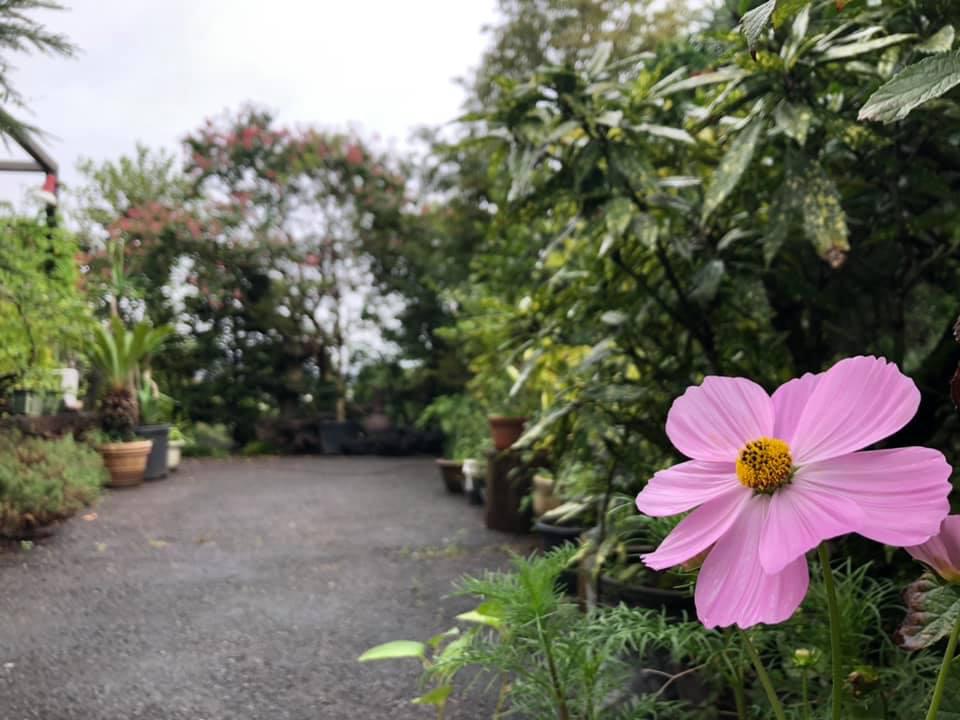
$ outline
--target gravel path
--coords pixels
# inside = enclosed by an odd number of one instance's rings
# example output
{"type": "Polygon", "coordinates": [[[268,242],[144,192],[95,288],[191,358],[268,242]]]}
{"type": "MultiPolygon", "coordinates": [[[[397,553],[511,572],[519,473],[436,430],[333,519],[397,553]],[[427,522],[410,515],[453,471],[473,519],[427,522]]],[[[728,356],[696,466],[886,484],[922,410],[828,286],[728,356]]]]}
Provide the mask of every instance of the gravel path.
{"type": "MultiPolygon", "coordinates": [[[[431,711],[411,705],[418,670],[415,663],[357,664],[354,659],[366,648],[391,639],[422,639],[451,626],[454,615],[468,608],[471,602],[445,596],[458,576],[506,564],[506,546],[525,553],[529,540],[485,531],[480,510],[444,492],[431,460],[421,459],[287,458],[188,462],[171,479],[108,494],[95,510],[96,518],[75,518],[54,537],[25,550],[13,545],[0,551],[0,719],[5,720],[340,720],[431,718],[431,711]]],[[[484,698],[473,698],[449,709],[448,720],[472,720],[486,717],[484,698]]]]}

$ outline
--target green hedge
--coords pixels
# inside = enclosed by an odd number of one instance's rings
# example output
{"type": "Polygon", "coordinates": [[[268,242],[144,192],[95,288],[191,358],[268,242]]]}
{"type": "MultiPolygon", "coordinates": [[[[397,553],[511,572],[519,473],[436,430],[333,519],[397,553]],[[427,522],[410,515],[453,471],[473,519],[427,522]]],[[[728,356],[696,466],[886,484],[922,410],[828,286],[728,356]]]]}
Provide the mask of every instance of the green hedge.
{"type": "Polygon", "coordinates": [[[99,454],[89,447],[76,442],[70,437],[57,440],[46,440],[29,437],[13,432],[0,435],[0,536],[21,538],[38,529],[68,518],[97,499],[107,475],[99,454]]]}

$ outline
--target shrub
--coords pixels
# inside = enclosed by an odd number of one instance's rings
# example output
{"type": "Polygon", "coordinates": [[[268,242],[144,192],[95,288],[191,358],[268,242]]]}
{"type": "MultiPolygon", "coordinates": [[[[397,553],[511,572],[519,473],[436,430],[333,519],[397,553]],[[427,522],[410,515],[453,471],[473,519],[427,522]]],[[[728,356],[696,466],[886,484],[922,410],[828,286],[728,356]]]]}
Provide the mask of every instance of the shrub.
{"type": "Polygon", "coordinates": [[[77,443],[70,437],[57,440],[46,440],[24,436],[18,433],[0,434],[0,535],[17,538],[23,537],[35,530],[68,518],[97,499],[106,475],[100,455],[86,445],[77,443]]]}

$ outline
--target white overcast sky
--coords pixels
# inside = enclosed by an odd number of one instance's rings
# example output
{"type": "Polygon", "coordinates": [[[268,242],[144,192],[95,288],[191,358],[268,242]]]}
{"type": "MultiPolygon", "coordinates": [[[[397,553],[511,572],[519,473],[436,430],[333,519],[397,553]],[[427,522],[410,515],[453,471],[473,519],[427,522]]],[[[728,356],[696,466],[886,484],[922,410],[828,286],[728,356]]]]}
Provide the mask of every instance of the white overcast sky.
{"type": "MultiPolygon", "coordinates": [[[[416,126],[443,124],[457,116],[464,94],[454,81],[476,65],[487,42],[480,29],[495,18],[495,0],[155,0],[63,0],[69,11],[38,14],[48,27],[64,33],[82,50],[73,61],[34,55],[14,57],[16,86],[27,97],[32,114],[28,119],[52,135],[45,144],[61,166],[60,176],[67,182],[76,181],[75,162],[82,156],[104,159],[132,151],[136,142],[179,150],[179,140],[207,117],[252,101],[273,110],[283,125],[313,124],[330,129],[358,128],[368,136],[379,135],[382,142],[403,143],[416,126]]],[[[27,187],[42,184],[42,177],[0,177],[0,198],[19,204],[27,187]]]]}

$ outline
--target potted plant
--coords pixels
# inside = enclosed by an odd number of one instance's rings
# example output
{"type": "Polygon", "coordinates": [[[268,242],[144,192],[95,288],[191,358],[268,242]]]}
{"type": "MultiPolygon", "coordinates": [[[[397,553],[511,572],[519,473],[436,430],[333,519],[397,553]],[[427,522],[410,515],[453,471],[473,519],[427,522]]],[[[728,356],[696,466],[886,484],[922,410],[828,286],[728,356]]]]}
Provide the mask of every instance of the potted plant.
{"type": "Polygon", "coordinates": [[[175,425],[170,428],[168,436],[167,451],[167,466],[169,471],[177,471],[182,459],[182,451],[186,444],[186,439],[180,428],[175,425]]]}
{"type": "Polygon", "coordinates": [[[488,420],[490,426],[491,436],[495,449],[502,451],[509,449],[523,434],[526,423],[528,419],[526,416],[512,415],[489,415],[488,420]]]}
{"type": "Polygon", "coordinates": [[[104,441],[97,447],[110,474],[109,487],[124,487],[140,484],[143,480],[152,440],[136,440],[135,429],[139,415],[138,401],[134,390],[135,378],[140,362],[161,345],[172,330],[168,327],[152,328],[148,322],[140,322],[129,331],[118,317],[112,317],[108,327],[96,326],[89,353],[92,364],[102,375],[105,386],[98,408],[99,421],[104,441]]]}
{"type": "Polygon", "coordinates": [[[693,611],[692,597],[689,588],[689,578],[681,571],[654,571],[642,564],[641,555],[651,552],[676,524],[675,518],[651,518],[636,513],[632,499],[627,496],[615,496],[604,527],[598,526],[585,533],[581,557],[581,594],[589,606],[597,605],[614,606],[623,603],[631,607],[662,610],[675,615],[693,611]]]}
{"type": "Polygon", "coordinates": [[[153,442],[143,480],[154,480],[166,477],[168,470],[168,442],[170,427],[169,421],[173,415],[174,401],[171,397],[161,393],[149,370],[144,370],[141,375],[140,389],[137,394],[139,407],[140,423],[135,430],[137,436],[153,442]]]}
{"type": "MultiPolygon", "coordinates": [[[[439,427],[444,437],[444,457],[436,460],[444,486],[449,493],[462,493],[465,489],[464,463],[469,459],[483,457],[488,446],[487,432],[482,407],[467,394],[439,396],[423,412],[416,423],[419,428],[439,427]]],[[[481,497],[477,491],[470,496],[475,501],[481,497]]],[[[477,476],[482,477],[483,470],[479,469],[477,476]]],[[[481,488],[477,484],[476,491],[481,488]]]]}

